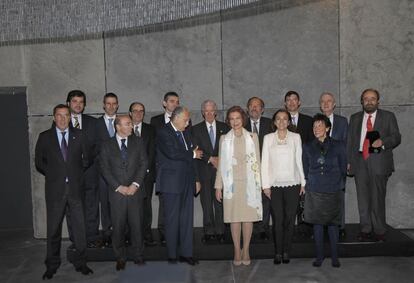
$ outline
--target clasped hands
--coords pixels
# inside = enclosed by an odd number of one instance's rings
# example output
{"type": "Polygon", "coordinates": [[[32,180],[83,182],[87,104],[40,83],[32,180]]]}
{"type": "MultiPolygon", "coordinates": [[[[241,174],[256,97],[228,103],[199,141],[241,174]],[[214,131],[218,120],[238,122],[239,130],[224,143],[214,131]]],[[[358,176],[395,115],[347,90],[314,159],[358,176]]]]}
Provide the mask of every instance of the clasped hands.
{"type": "Polygon", "coordinates": [[[138,188],[138,187],[133,184],[132,184],[128,186],[125,186],[121,185],[115,190],[119,193],[120,193],[125,196],[130,196],[134,195],[137,192],[138,188]]]}

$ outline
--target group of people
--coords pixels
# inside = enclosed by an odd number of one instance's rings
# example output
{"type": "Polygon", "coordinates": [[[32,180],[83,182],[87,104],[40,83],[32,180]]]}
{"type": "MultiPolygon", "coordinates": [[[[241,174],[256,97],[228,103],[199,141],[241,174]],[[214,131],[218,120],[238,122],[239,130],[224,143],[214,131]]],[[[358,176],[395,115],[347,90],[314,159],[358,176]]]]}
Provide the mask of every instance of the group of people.
{"type": "Polygon", "coordinates": [[[40,134],[36,145],[35,158],[36,168],[44,175],[47,213],[47,243],[46,270],[42,279],[51,279],[59,267],[62,221],[66,214],[69,234],[76,256],[73,263],[77,271],[86,275],[93,272],[86,264],[86,247],[112,247],[116,258],[116,270],[124,270],[127,261],[126,248],[128,244],[135,265],[145,264],[143,256],[144,245],[156,245],[151,231],[152,215],[151,205],[154,185],[159,199],[158,225],[159,243],[167,246],[168,263],[186,262],[191,265],[199,264],[193,256],[193,218],[194,196],[200,195],[203,214],[204,242],[225,240],[225,224],[229,222],[234,248],[234,265],[249,265],[251,261],[249,250],[253,230],[262,240],[270,237],[269,224],[272,217],[275,246],[274,264],[288,263],[300,197],[305,198],[304,221],[312,226],[316,249],[315,267],[321,266],[324,259],[323,243],[324,227],[327,227],[330,242],[332,266],[340,267],[336,245],[340,234],[345,232],[344,194],[347,174],[355,176],[361,232],[358,236],[359,241],[385,241],[385,198],[387,181],[394,169],[392,150],[402,141],[394,113],[378,108],[380,96],[376,89],[366,89],[361,94],[362,111],[351,116],[349,126],[346,118],[335,114],[335,96],[330,93],[322,93],[319,100],[321,112],[313,117],[298,112],[301,104],[299,93],[292,91],[286,92],[284,99],[284,109],[278,109],[271,119],[264,117],[265,103],[260,97],[253,97],[248,100],[246,110],[239,106],[229,107],[223,123],[217,120],[217,104],[212,100],[205,100],[200,107],[204,120],[196,125],[191,124],[189,109],[180,105],[178,93],[168,91],[163,98],[164,113],[151,118],[151,124],[144,123],[145,107],[141,102],[132,102],[128,115],[118,115],[118,97],[113,93],[107,93],[103,100],[104,115],[97,119],[83,114],[86,104],[86,96],[80,89],[69,92],[66,103],[57,105],[53,111],[54,122],[50,129],[40,134]]]}

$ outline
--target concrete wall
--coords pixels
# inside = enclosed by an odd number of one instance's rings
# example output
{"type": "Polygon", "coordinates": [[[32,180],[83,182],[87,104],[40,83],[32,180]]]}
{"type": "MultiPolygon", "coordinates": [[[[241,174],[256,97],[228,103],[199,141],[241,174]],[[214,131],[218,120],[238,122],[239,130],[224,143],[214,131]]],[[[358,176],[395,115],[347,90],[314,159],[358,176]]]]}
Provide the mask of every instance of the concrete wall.
{"type": "MultiPolygon", "coordinates": [[[[101,99],[105,92],[113,91],[120,96],[120,112],[126,111],[130,101],[141,100],[147,107],[147,121],[154,114],[162,111],[161,104],[162,95],[167,91],[174,90],[181,94],[181,103],[193,109],[193,123],[201,120],[199,111],[201,102],[207,98],[215,99],[221,110],[235,104],[244,105],[249,97],[253,95],[263,97],[267,107],[266,116],[271,116],[274,110],[282,106],[284,93],[291,88],[299,91],[302,97],[303,112],[312,114],[318,111],[318,96],[323,91],[328,90],[337,94],[337,111],[348,117],[352,113],[360,110],[359,95],[364,88],[373,87],[380,90],[382,107],[396,112],[403,138],[403,144],[395,150],[396,172],[390,179],[387,201],[388,208],[387,215],[389,224],[398,227],[413,228],[414,192],[410,189],[413,182],[414,155],[409,146],[410,137],[414,131],[409,115],[413,111],[414,87],[414,37],[412,31],[414,27],[414,3],[407,0],[369,0],[365,1],[311,0],[305,1],[275,1],[273,5],[246,9],[224,14],[220,20],[149,33],[93,40],[6,47],[0,47],[0,58],[3,67],[0,71],[0,86],[22,85],[28,87],[28,97],[31,153],[39,132],[46,129],[51,123],[51,117],[47,117],[54,105],[64,101],[66,94],[70,89],[79,88],[85,90],[88,96],[87,113],[102,113],[101,99]]],[[[45,213],[43,179],[32,167],[32,178],[35,237],[45,237],[45,213]]],[[[349,179],[347,189],[347,222],[358,222],[358,217],[353,179],[349,179]]],[[[195,226],[202,226],[201,208],[197,198],[195,213],[195,226]]],[[[154,214],[159,203],[154,197],[154,214]]]]}

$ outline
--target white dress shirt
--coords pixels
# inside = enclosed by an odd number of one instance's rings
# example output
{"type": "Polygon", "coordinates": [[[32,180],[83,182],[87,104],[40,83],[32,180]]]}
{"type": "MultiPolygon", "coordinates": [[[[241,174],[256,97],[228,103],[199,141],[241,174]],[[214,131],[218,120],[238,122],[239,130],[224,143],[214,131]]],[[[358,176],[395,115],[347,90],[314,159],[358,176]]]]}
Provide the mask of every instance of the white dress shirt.
{"type": "Polygon", "coordinates": [[[259,135],[260,127],[260,118],[256,121],[255,121],[251,119],[250,118],[251,128],[251,132],[255,131],[254,130],[254,124],[256,123],[257,130],[257,134],[259,135]]]}

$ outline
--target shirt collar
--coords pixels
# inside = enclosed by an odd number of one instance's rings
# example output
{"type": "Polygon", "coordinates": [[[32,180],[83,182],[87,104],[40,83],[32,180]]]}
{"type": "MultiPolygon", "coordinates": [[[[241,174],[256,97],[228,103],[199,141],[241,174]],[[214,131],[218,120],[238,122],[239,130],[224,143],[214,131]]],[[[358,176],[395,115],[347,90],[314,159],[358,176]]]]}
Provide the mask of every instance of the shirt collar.
{"type": "Polygon", "coordinates": [[[372,114],[366,113],[364,110],[364,115],[367,119],[369,115],[371,115],[371,117],[375,119],[377,113],[377,109],[375,112],[371,113],[372,114]]]}
{"type": "Polygon", "coordinates": [[[205,121],[206,125],[209,130],[210,126],[213,126],[214,129],[216,125],[216,121],[215,120],[210,124],[209,122],[205,121]]]}

